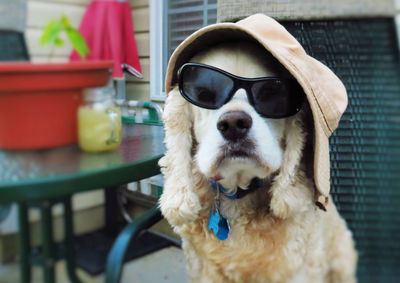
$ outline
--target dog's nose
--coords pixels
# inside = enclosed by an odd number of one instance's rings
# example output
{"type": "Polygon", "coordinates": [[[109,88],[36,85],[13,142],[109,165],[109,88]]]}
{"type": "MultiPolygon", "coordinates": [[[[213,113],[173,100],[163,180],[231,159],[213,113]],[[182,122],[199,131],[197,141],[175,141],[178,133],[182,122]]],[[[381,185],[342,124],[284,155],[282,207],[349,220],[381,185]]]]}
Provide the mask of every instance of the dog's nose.
{"type": "Polygon", "coordinates": [[[241,139],[245,137],[252,125],[252,120],[251,116],[246,113],[242,111],[230,111],[221,115],[218,121],[217,126],[218,129],[222,135],[226,140],[234,142],[241,139]]]}

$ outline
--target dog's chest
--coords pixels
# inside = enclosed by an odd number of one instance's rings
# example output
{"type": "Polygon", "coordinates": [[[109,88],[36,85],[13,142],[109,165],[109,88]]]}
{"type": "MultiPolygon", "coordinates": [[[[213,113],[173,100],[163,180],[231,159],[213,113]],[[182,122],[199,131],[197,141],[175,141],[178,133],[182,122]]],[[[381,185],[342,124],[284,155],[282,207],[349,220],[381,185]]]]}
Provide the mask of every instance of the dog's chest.
{"type": "Polygon", "coordinates": [[[304,253],[301,249],[303,239],[293,239],[288,236],[288,228],[284,222],[278,221],[272,218],[254,219],[245,223],[244,219],[240,222],[232,224],[230,236],[224,241],[218,240],[214,234],[208,230],[207,223],[207,219],[203,219],[196,228],[192,227],[191,233],[186,233],[184,240],[188,240],[191,244],[196,252],[198,258],[203,261],[202,264],[206,270],[216,270],[216,273],[224,275],[228,281],[240,282],[264,280],[268,279],[268,282],[279,282],[281,276],[291,274],[302,264],[304,257],[304,253]],[[288,258],[287,254],[294,254],[286,251],[289,249],[298,249],[297,253],[288,258]]]}

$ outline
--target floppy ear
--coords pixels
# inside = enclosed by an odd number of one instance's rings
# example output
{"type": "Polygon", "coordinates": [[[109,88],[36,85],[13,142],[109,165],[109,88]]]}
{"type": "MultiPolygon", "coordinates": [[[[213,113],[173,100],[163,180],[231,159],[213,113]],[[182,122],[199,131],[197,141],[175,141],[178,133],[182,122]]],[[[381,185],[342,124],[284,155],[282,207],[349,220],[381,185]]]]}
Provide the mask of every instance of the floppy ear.
{"type": "Polygon", "coordinates": [[[159,164],[164,177],[164,186],[163,193],[160,199],[160,206],[163,216],[174,226],[179,226],[193,220],[197,217],[201,207],[198,196],[194,193],[195,187],[195,179],[192,172],[192,157],[191,153],[192,147],[192,128],[193,120],[189,104],[180,95],[177,86],[168,95],[163,116],[165,132],[165,138],[166,152],[164,157],[160,160],[159,164]]]}
{"type": "Polygon", "coordinates": [[[270,191],[271,198],[270,203],[270,210],[272,214],[283,219],[288,217],[294,213],[300,212],[309,208],[309,205],[313,203],[313,182],[305,175],[304,168],[300,168],[303,155],[306,135],[306,133],[303,129],[304,126],[302,122],[307,110],[305,106],[298,114],[287,119],[285,127],[285,133],[284,135],[286,143],[283,156],[282,165],[278,174],[274,179],[270,191]]]}

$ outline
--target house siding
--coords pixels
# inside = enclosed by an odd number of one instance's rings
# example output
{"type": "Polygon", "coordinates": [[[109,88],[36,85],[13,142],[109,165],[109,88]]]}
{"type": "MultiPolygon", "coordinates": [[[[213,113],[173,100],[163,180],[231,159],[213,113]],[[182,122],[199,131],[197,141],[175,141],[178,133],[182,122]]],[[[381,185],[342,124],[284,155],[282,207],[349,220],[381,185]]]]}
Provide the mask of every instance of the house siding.
{"type": "MultiPolygon", "coordinates": [[[[60,15],[64,14],[69,17],[73,26],[78,27],[87,6],[90,0],[28,0],[27,5],[27,19],[25,35],[28,47],[29,53],[33,62],[66,62],[72,50],[72,46],[67,42],[62,48],[40,47],[39,40],[43,27],[52,19],[58,18],[60,15]]],[[[143,79],[137,79],[127,74],[127,97],[130,99],[145,100],[150,100],[149,73],[150,64],[149,31],[149,4],[148,0],[130,0],[136,40],[138,48],[138,52],[143,74],[143,79]]],[[[65,35],[61,36],[65,39],[65,35]]]]}

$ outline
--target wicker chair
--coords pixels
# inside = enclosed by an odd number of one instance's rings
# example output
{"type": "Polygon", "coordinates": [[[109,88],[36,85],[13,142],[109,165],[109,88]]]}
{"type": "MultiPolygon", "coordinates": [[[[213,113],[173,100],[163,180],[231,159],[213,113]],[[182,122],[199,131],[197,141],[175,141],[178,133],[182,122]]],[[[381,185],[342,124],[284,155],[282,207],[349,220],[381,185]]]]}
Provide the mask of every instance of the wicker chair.
{"type": "Polygon", "coordinates": [[[359,255],[358,276],[359,282],[394,282],[399,278],[400,272],[398,265],[400,258],[400,113],[400,65],[394,19],[389,18],[378,19],[321,21],[283,22],[284,26],[300,41],[310,55],[325,63],[340,77],[347,89],[349,97],[349,104],[338,128],[330,139],[331,159],[331,176],[332,196],[341,214],[346,220],[353,233],[359,255]]]}

